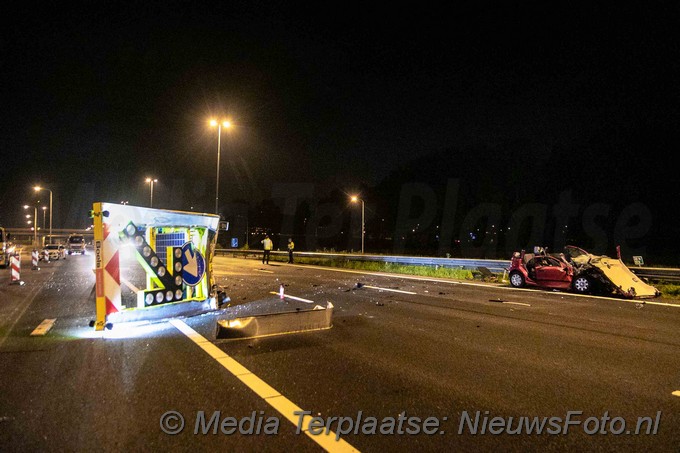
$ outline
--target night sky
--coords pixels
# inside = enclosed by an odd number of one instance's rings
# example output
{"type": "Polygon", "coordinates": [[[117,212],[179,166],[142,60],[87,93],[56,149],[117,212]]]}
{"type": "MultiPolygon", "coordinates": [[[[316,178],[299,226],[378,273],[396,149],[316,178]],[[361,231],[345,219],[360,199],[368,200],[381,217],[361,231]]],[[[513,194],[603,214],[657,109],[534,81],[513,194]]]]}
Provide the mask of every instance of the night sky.
{"type": "MultiPolygon", "coordinates": [[[[673,203],[677,173],[672,158],[678,145],[679,10],[677,2],[655,2],[631,8],[629,4],[590,2],[581,5],[538,2],[447,2],[449,6],[316,2],[294,7],[278,2],[158,2],[22,3],[3,13],[1,90],[4,109],[0,135],[3,163],[0,169],[0,223],[16,225],[21,204],[34,200],[29,187],[38,182],[54,188],[56,224],[68,224],[82,207],[96,200],[147,204],[149,187],[143,180],[149,174],[160,179],[155,188],[156,204],[177,209],[213,210],[217,132],[206,125],[212,115],[229,116],[236,126],[222,141],[221,199],[256,201],[271,196],[272,185],[283,182],[315,183],[318,194],[333,188],[348,191],[376,186],[397,169],[433,153],[463,154],[480,145],[489,149],[487,159],[502,163],[512,158],[502,143],[529,142],[532,157],[560,149],[569,154],[586,142],[599,161],[598,171],[607,172],[609,160],[644,157],[644,165],[620,165],[619,186],[638,179],[637,168],[647,189],[636,192],[642,203],[673,203]],[[603,135],[622,140],[623,154],[614,146],[592,147],[592,139],[603,135]]],[[[587,156],[560,160],[574,187],[589,183],[578,175],[587,156]]],[[[596,185],[595,199],[616,192],[618,187],[596,185]]],[[[484,173],[485,168],[466,168],[466,174],[484,173]]]]}

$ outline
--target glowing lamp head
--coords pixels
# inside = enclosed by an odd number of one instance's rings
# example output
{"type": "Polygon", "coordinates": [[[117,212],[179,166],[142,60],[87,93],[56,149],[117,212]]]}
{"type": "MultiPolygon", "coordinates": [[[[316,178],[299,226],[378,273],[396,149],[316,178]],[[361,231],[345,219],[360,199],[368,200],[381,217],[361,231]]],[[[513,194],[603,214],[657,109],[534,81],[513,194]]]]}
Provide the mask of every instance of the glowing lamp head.
{"type": "Polygon", "coordinates": [[[39,186],[34,186],[33,188],[36,192],[41,190],[43,189],[39,186]]]}
{"type": "Polygon", "coordinates": [[[351,202],[355,203],[359,201],[359,200],[358,196],[351,196],[351,202]]]}
{"type": "Polygon", "coordinates": [[[211,119],[209,122],[210,126],[215,127],[219,125],[222,127],[227,128],[229,128],[233,125],[232,124],[229,120],[224,120],[220,122],[214,119],[211,119]]]}

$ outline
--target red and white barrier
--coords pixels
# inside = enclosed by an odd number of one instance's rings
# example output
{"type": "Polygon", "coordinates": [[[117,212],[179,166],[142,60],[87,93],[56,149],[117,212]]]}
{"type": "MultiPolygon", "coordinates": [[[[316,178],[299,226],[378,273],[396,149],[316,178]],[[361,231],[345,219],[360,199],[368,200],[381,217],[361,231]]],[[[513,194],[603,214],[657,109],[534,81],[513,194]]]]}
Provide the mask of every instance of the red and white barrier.
{"type": "Polygon", "coordinates": [[[33,250],[32,253],[32,270],[39,270],[38,264],[39,256],[39,255],[37,250],[33,250]]]}
{"type": "Polygon", "coordinates": [[[15,254],[10,256],[11,276],[11,282],[9,283],[16,284],[21,284],[20,273],[21,263],[19,254],[15,254]]]}

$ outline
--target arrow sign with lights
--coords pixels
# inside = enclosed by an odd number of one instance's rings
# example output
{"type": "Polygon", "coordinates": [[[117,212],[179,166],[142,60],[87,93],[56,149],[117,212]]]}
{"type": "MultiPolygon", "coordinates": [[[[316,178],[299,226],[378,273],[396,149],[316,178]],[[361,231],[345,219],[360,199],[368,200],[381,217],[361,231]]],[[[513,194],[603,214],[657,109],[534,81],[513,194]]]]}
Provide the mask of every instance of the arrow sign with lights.
{"type": "Polygon", "coordinates": [[[191,242],[187,242],[182,247],[182,263],[183,267],[182,274],[183,281],[189,286],[196,286],[201,280],[205,274],[206,267],[204,258],[200,251],[195,248],[191,242]]]}

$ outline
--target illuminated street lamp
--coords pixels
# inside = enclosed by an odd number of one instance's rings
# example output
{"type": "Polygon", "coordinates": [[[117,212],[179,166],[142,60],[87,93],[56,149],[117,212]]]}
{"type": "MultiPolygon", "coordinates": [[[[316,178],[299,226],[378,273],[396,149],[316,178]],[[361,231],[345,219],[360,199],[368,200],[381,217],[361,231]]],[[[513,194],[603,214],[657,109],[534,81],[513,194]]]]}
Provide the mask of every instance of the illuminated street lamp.
{"type": "Polygon", "coordinates": [[[145,182],[150,183],[150,207],[153,207],[153,187],[154,183],[158,182],[158,180],[154,178],[146,178],[145,182]]]}
{"type": "Polygon", "coordinates": [[[361,253],[364,254],[364,250],[365,228],[365,207],[363,199],[361,199],[357,196],[352,196],[350,200],[354,203],[361,202],[362,211],[361,228],[361,253]]]}
{"type": "MultiPolygon", "coordinates": [[[[38,246],[37,243],[37,208],[38,207],[34,206],[33,226],[34,234],[34,240],[33,244],[35,250],[38,246]]],[[[28,205],[24,205],[24,209],[27,209],[31,207],[28,205]]]]}
{"type": "Polygon", "coordinates": [[[45,221],[47,207],[45,206],[42,207],[43,215],[43,228],[47,227],[46,226],[46,219],[45,221]]]}
{"type": "Polygon", "coordinates": [[[38,186],[34,186],[34,191],[38,192],[42,190],[48,191],[50,194],[50,201],[49,205],[50,215],[50,220],[49,239],[49,243],[53,242],[52,241],[52,221],[53,215],[52,202],[53,194],[51,190],[43,187],[38,186]]]}
{"type": "Polygon", "coordinates": [[[217,152],[216,175],[216,185],[215,208],[215,213],[218,214],[219,185],[220,167],[221,140],[221,131],[222,127],[227,128],[227,129],[231,127],[231,122],[227,120],[220,122],[216,120],[212,119],[209,124],[213,127],[218,126],[218,141],[217,152]]]}

